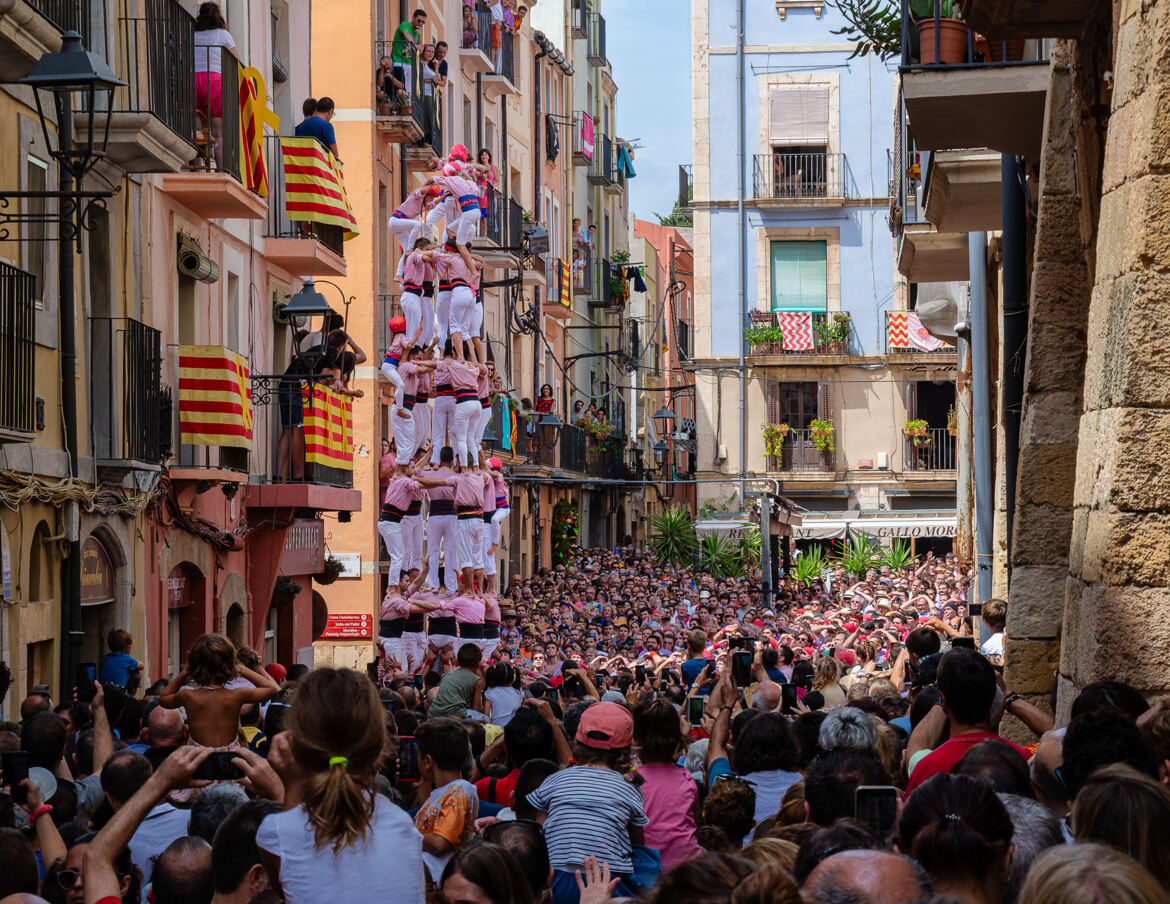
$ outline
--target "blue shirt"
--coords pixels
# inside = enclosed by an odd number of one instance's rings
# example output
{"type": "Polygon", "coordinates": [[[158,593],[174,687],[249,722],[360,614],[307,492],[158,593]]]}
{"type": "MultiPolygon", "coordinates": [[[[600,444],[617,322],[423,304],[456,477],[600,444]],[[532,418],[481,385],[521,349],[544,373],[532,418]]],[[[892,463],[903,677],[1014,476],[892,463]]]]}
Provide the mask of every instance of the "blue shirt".
{"type": "Polygon", "coordinates": [[[710,660],[703,657],[686,660],[681,666],[681,673],[685,683],[685,686],[689,689],[699,675],[708,664],[710,664],[710,660]]]}
{"type": "Polygon", "coordinates": [[[326,119],[316,116],[309,116],[295,127],[295,137],[311,137],[316,138],[328,148],[336,143],[335,131],[332,125],[326,119]]]}
{"type": "Polygon", "coordinates": [[[129,654],[122,652],[110,652],[103,658],[100,668],[99,679],[103,684],[110,683],[125,687],[127,686],[131,675],[137,670],[139,663],[129,654]]]}
{"type": "Polygon", "coordinates": [[[787,683],[787,679],[781,669],[777,667],[765,667],[765,670],[770,680],[777,684],[783,684],[787,683]]]}

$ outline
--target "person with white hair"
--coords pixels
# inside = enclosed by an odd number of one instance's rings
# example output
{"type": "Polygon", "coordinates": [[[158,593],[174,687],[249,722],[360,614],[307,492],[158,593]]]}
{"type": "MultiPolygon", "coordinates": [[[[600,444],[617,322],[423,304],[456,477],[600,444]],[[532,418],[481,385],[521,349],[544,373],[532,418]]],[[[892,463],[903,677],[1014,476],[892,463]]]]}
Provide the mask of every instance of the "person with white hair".
{"type": "Polygon", "coordinates": [[[844,706],[830,711],[820,726],[819,743],[822,750],[848,748],[869,750],[877,752],[879,741],[878,731],[869,716],[861,710],[850,706],[844,706]]]}

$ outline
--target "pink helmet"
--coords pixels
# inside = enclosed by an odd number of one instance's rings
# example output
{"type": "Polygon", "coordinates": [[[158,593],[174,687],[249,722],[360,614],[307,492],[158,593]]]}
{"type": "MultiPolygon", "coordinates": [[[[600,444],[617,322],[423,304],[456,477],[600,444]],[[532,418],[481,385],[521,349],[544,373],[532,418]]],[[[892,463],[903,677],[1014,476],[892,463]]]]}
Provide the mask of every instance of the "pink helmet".
{"type": "Polygon", "coordinates": [[[468,150],[464,144],[456,144],[449,149],[448,159],[457,159],[466,162],[469,158],[468,150]]]}
{"type": "Polygon", "coordinates": [[[488,459],[488,463],[491,468],[497,470],[502,470],[502,464],[501,460],[497,457],[492,457],[488,459]]]}

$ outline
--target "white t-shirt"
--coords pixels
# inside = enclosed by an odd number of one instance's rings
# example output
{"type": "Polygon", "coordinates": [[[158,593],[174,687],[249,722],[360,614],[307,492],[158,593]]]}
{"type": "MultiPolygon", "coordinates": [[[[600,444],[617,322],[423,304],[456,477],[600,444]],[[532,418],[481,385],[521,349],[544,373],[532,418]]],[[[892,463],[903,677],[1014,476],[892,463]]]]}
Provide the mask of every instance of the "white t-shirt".
{"type": "Polygon", "coordinates": [[[421,845],[422,839],[409,815],[378,793],[371,830],[363,844],[345,848],[337,855],[328,847],[319,850],[315,845],[313,828],[303,807],[266,816],[255,835],[258,847],[280,858],[280,884],[288,904],[319,904],[330,901],[348,904],[376,900],[383,904],[424,904],[425,892],[421,845]]]}
{"type": "Polygon", "coordinates": [[[1002,656],[1004,651],[1004,636],[1003,631],[990,636],[981,646],[981,653],[985,656],[1002,656]]]}
{"type": "Polygon", "coordinates": [[[221,52],[208,50],[209,47],[221,47],[230,50],[234,50],[236,46],[228,29],[215,29],[199,30],[194,32],[195,60],[195,72],[202,72],[221,73],[221,52]]]}
{"type": "Polygon", "coordinates": [[[491,704],[490,723],[504,728],[508,724],[523,700],[523,692],[515,688],[503,686],[498,686],[485,689],[484,695],[491,704]]]}

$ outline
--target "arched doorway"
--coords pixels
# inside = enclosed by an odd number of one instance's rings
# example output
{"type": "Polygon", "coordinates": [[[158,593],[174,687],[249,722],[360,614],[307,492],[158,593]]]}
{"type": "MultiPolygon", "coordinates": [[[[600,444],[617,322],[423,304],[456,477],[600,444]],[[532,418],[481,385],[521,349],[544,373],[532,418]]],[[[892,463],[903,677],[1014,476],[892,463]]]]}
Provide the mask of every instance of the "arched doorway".
{"type": "Polygon", "coordinates": [[[174,676],[180,669],[186,653],[194,642],[204,631],[204,601],[205,597],[204,576],[198,567],[189,561],[183,561],[173,567],[167,579],[168,631],[168,674],[174,676]]]}
{"type": "Polygon", "coordinates": [[[247,645],[247,623],[246,614],[241,606],[233,603],[229,608],[224,621],[224,629],[227,637],[237,649],[247,645]]]}
{"type": "Polygon", "coordinates": [[[28,602],[48,601],[54,598],[53,562],[55,558],[50,547],[52,532],[47,522],[41,521],[35,529],[29,553],[29,571],[25,582],[26,598],[28,602]]]}
{"type": "Polygon", "coordinates": [[[320,593],[315,590],[312,593],[312,640],[315,642],[319,639],[326,629],[328,618],[328,607],[324,599],[320,593]]]}

